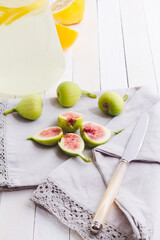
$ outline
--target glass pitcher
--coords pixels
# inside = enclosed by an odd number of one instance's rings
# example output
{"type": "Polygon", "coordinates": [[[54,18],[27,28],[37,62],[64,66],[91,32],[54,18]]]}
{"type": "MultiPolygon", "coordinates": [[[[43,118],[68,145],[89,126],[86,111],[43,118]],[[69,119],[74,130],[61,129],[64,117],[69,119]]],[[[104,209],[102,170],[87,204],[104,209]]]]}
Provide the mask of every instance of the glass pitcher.
{"type": "Polygon", "coordinates": [[[10,95],[10,94],[20,96],[31,93],[38,93],[48,89],[52,85],[56,83],[64,72],[64,57],[50,9],[50,4],[48,0],[0,0],[0,93],[10,95]]]}

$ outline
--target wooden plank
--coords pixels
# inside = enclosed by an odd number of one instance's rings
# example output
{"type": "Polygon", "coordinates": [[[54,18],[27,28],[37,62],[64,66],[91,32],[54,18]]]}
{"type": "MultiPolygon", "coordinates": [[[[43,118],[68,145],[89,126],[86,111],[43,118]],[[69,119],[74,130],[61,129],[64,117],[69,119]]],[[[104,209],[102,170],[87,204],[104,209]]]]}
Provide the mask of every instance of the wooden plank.
{"type": "Polygon", "coordinates": [[[79,36],[77,40],[73,46],[74,50],[73,74],[73,81],[80,85],[81,88],[84,89],[91,91],[95,91],[99,89],[100,88],[99,75],[99,61],[98,42],[98,38],[97,17],[97,7],[96,0],[87,0],[85,3],[85,12],[83,21],[79,24],[76,25],[71,27],[73,28],[79,32],[79,36]]]}
{"type": "Polygon", "coordinates": [[[98,22],[99,38],[100,60],[100,66],[101,86],[101,90],[118,88],[127,87],[127,80],[125,64],[124,50],[121,25],[120,17],[119,0],[98,0],[98,22]]]}
{"type": "Polygon", "coordinates": [[[160,91],[160,69],[159,65],[160,61],[160,30],[159,26],[160,20],[160,1],[158,0],[143,0],[144,12],[146,21],[146,25],[148,30],[148,35],[150,43],[151,53],[152,51],[152,58],[154,66],[155,73],[157,81],[157,86],[159,93],[160,91]]]}
{"type": "MultiPolygon", "coordinates": [[[[35,208],[35,212],[34,227],[33,225],[34,231],[33,236],[33,240],[58,240],[69,240],[69,228],[68,228],[64,225],[54,216],[44,210],[43,210],[36,206],[35,208]]],[[[59,84],[63,81],[72,81],[72,74],[73,54],[73,49],[69,49],[64,53],[66,65],[64,74],[62,78],[57,82],[57,84],[50,89],[48,91],[44,92],[44,97],[55,97],[56,95],[56,89],[59,84]]]]}
{"type": "Polygon", "coordinates": [[[120,4],[122,24],[122,28],[124,36],[125,51],[126,57],[128,74],[129,86],[131,87],[143,85],[147,85],[156,91],[157,87],[152,57],[148,36],[145,19],[143,8],[142,1],[136,0],[120,0],[120,4]]]}
{"type": "MultiPolygon", "coordinates": [[[[65,240],[69,240],[69,228],[68,228],[61,223],[58,219],[45,211],[37,207],[36,206],[35,222],[34,231],[34,235],[33,240],[39,240],[44,239],[48,240],[52,239],[65,240]]],[[[44,92],[45,97],[55,97],[56,95],[56,90],[59,84],[64,81],[72,81],[73,79],[73,47],[72,47],[64,51],[65,65],[65,70],[63,75],[59,81],[48,90],[44,92]]]]}
{"type": "MultiPolygon", "coordinates": [[[[1,193],[0,204],[0,239],[9,240],[22,240],[20,239],[27,240],[32,240],[33,236],[35,210],[35,208],[34,204],[28,199],[33,191],[34,190],[22,190],[24,191],[10,192],[3,192],[1,193]]],[[[12,97],[16,98],[16,95],[12,97]]],[[[43,95],[41,94],[43,96],[44,96],[44,92],[43,95]]]]}
{"type": "Polygon", "coordinates": [[[69,228],[68,228],[64,225],[54,216],[44,210],[37,207],[36,212],[35,221],[35,225],[34,236],[33,240],[55,240],[69,240],[69,228]]]}
{"type": "MultiPolygon", "coordinates": [[[[99,60],[98,34],[97,11],[97,1],[95,0],[87,0],[85,3],[85,13],[83,21],[79,24],[71,27],[79,32],[79,36],[76,42],[73,47],[74,48],[73,69],[73,81],[77,83],[82,89],[92,91],[96,91],[100,89],[99,60]]],[[[80,240],[82,239],[75,231],[71,230],[70,231],[70,240],[80,240]]]]}
{"type": "MultiPolygon", "coordinates": [[[[45,239],[48,240],[52,239],[65,240],[69,240],[69,228],[68,228],[61,223],[58,219],[47,212],[43,210],[38,207],[36,207],[34,231],[33,240],[41,240],[45,239]]],[[[44,92],[45,97],[55,97],[56,95],[56,90],[59,84],[64,81],[72,81],[73,71],[73,47],[72,47],[64,51],[65,65],[65,70],[63,75],[59,81],[48,90],[44,92]]]]}
{"type": "MultiPolygon", "coordinates": [[[[118,1],[99,0],[98,5],[98,23],[99,41],[100,57],[99,55],[100,65],[101,88],[102,90],[121,87],[127,87],[127,82],[124,56],[122,36],[121,30],[120,19],[119,6],[118,1]]],[[[83,239],[75,232],[77,231],[70,230],[70,240],[79,240],[83,239]]],[[[84,84],[84,89],[86,84],[87,87],[87,83],[84,84]]],[[[89,60],[89,55],[88,58],[89,60]]]]}
{"type": "Polygon", "coordinates": [[[0,207],[0,239],[7,240],[32,240],[33,236],[34,217],[35,211],[35,207],[33,203],[28,199],[33,191],[34,190],[22,190],[24,191],[12,192],[6,192],[2,194],[1,202],[0,207]]]}

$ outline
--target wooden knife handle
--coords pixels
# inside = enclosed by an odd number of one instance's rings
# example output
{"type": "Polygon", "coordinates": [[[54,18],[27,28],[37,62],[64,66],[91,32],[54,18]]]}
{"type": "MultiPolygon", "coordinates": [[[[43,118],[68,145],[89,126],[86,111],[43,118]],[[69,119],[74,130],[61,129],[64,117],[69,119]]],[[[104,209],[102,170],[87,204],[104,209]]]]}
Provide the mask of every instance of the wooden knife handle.
{"type": "Polygon", "coordinates": [[[125,175],[128,165],[128,161],[127,161],[124,159],[120,159],[120,160],[114,173],[109,184],[103,197],[101,201],[97,211],[92,222],[90,230],[91,230],[91,232],[95,234],[99,233],[102,229],[107,215],[112,205],[119,190],[121,184],[125,175]]]}

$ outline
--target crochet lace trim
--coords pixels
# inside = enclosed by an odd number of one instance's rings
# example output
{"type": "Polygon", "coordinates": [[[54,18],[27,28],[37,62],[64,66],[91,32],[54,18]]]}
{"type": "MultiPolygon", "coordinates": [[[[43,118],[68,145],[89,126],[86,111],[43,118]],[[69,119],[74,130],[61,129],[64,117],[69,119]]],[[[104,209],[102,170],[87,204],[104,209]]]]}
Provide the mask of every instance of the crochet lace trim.
{"type": "Polygon", "coordinates": [[[25,189],[29,189],[37,187],[38,186],[33,185],[29,186],[19,186],[15,187],[13,183],[13,180],[9,177],[8,170],[7,152],[6,147],[6,131],[7,133],[6,124],[6,116],[3,114],[7,108],[7,99],[0,99],[0,191],[15,191],[25,189]]]}
{"type": "MultiPolygon", "coordinates": [[[[60,187],[49,178],[45,182],[38,187],[30,199],[33,201],[40,207],[44,208],[54,215],[66,225],[70,228],[77,231],[83,239],[90,240],[92,239],[97,240],[133,240],[137,239],[133,235],[129,236],[122,232],[114,226],[108,222],[105,225],[102,232],[96,235],[91,234],[90,229],[91,222],[93,218],[93,213],[77,202],[69,197],[65,190],[60,187]]],[[[151,236],[147,229],[142,226],[139,226],[139,231],[141,235],[143,240],[149,240],[151,236]]]]}
{"type": "Polygon", "coordinates": [[[5,99],[1,99],[0,102],[0,186],[7,186],[11,185],[9,183],[8,173],[7,160],[5,145],[6,140],[5,137],[6,128],[5,121],[5,116],[3,114],[5,110],[7,107],[7,100],[5,99]]]}

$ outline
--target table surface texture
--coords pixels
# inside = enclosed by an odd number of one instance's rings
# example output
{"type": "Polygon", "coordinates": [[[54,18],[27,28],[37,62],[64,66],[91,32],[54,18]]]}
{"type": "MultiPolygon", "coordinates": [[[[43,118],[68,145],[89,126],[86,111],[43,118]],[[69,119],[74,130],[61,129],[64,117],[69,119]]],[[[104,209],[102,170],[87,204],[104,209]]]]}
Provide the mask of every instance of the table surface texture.
{"type": "MultiPolygon", "coordinates": [[[[82,22],[71,27],[79,32],[79,37],[73,46],[64,52],[66,66],[64,75],[57,84],[58,85],[41,94],[46,97],[53,97],[56,93],[56,88],[61,81],[72,81],[78,84],[83,89],[92,91],[103,90],[108,90],[118,88],[123,88],[146,85],[150,87],[155,92],[159,92],[160,86],[160,0],[86,0],[85,14],[82,22]]],[[[79,240],[81,239],[76,232],[66,227],[53,216],[45,211],[35,206],[29,199],[33,190],[24,190],[17,192],[6,192],[0,193],[0,240],[79,240]]]]}

